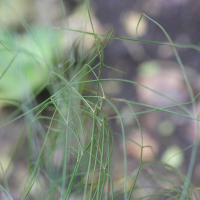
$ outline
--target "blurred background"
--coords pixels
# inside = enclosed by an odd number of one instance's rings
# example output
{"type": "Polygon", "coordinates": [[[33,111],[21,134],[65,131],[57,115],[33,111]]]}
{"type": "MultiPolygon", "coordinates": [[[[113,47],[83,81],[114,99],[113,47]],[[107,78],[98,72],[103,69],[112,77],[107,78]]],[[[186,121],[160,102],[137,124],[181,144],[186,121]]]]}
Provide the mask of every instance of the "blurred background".
{"type": "MultiPolygon", "coordinates": [[[[90,10],[95,33],[100,34],[106,34],[113,28],[113,36],[166,43],[169,42],[166,36],[159,26],[144,16],[140,22],[137,35],[136,27],[142,13],[144,13],[162,26],[170,37],[173,43],[185,45],[191,44],[200,46],[200,2],[195,0],[100,0],[90,0],[90,10]]],[[[103,67],[101,78],[125,79],[137,82],[165,95],[179,103],[185,103],[191,101],[183,76],[171,46],[165,45],[159,45],[141,42],[126,41],[111,39],[104,52],[104,64],[124,72],[122,73],[103,67]]],[[[82,19],[88,15],[84,11],[84,0],[65,0],[61,1],[51,0],[34,1],[30,0],[12,0],[6,1],[0,0],[0,28],[20,37],[24,34],[24,24],[35,27],[35,31],[42,35],[43,42],[46,34],[42,32],[42,27],[47,24],[51,27],[68,27],[72,29],[80,30],[84,27],[87,31],[92,32],[90,23],[83,24],[82,19]]],[[[149,148],[144,148],[143,161],[152,161],[158,158],[166,162],[170,157],[191,145],[194,139],[195,129],[195,122],[191,119],[163,112],[157,111],[138,115],[143,132],[144,146],[151,146],[154,152],[149,148]]],[[[104,82],[102,84],[106,95],[110,97],[130,100],[160,108],[174,105],[172,101],[154,93],[136,84],[114,81],[104,82]]],[[[13,147],[22,131],[24,120],[20,119],[7,126],[0,127],[0,159],[3,167],[8,166],[13,147]]],[[[198,95],[200,91],[200,59],[199,52],[191,48],[184,48],[176,47],[189,79],[194,95],[198,95]]],[[[15,199],[19,199],[23,184],[27,175],[27,163],[26,156],[27,140],[20,146],[14,162],[9,168],[9,177],[12,181],[11,189],[15,199]]],[[[124,121],[126,134],[131,139],[140,143],[140,136],[135,119],[129,107],[119,102],[118,107],[124,121]]],[[[117,163],[117,167],[113,167],[113,176],[123,174],[123,161],[123,142],[121,137],[114,137],[113,163],[117,163]]],[[[135,170],[140,160],[139,148],[131,142],[127,142],[128,172],[135,170]]],[[[62,57],[75,43],[82,34],[63,31],[61,36],[57,36],[61,40],[59,44],[63,52],[62,57]],[[69,33],[71,40],[63,42],[63,34],[66,41],[69,33]]],[[[171,165],[178,168],[186,174],[191,154],[191,147],[169,161],[171,165]]],[[[113,112],[108,117],[112,131],[121,135],[120,122],[113,112]]],[[[1,104],[0,122],[12,113],[14,108],[8,104],[1,104]]],[[[192,183],[199,184],[200,178],[200,161],[198,152],[192,183]]],[[[93,36],[86,36],[84,46],[86,50],[90,49],[94,41],[93,36]]],[[[46,79],[44,75],[35,82],[31,83],[34,89],[46,79]]],[[[45,89],[39,94],[38,102],[47,98],[48,94],[45,89]]],[[[48,42],[43,45],[48,47],[45,51],[51,59],[54,55],[48,52],[51,47],[48,42]]],[[[140,106],[134,106],[135,113],[148,110],[140,106]]],[[[16,83],[4,86],[4,90],[10,91],[16,83]]],[[[21,98],[23,91],[16,94],[13,98],[21,98]]],[[[188,104],[187,109],[193,112],[192,105],[188,104]]],[[[1,98],[8,98],[7,94],[1,93],[1,98]]],[[[175,108],[173,111],[181,112],[179,108],[175,108]]],[[[1,56],[0,65],[5,61],[1,56]]],[[[54,62],[59,66],[60,60],[54,62]]],[[[25,45],[32,45],[28,41],[25,45]]],[[[5,47],[1,46],[1,50],[5,47]]],[[[197,97],[197,105],[199,100],[197,97]]]]}

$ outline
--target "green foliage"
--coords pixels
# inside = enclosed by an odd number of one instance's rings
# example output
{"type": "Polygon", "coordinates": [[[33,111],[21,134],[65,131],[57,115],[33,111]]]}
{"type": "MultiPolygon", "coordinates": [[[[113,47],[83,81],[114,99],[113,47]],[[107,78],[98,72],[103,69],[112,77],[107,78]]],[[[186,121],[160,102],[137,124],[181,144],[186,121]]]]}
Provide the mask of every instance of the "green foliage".
{"type": "Polygon", "coordinates": [[[23,34],[19,34],[16,32],[2,31],[0,34],[0,39],[2,43],[6,45],[6,49],[4,46],[1,46],[1,51],[0,58],[1,62],[0,67],[1,80],[0,92],[1,104],[3,104],[2,100],[10,99],[20,101],[30,95],[34,92],[45,87],[49,81],[51,71],[52,71],[57,58],[55,54],[55,45],[60,48],[60,53],[62,52],[61,39],[61,34],[53,32],[49,33],[48,29],[43,27],[35,26],[37,27],[31,27],[31,35],[25,32],[23,34]],[[56,41],[56,45],[54,41],[54,40],[56,41]]]}
{"type": "MultiPolygon", "coordinates": [[[[0,31],[0,42],[6,46],[1,46],[0,62],[0,99],[8,102],[21,101],[14,112],[0,123],[0,127],[7,126],[21,118],[25,119],[24,129],[21,134],[15,147],[10,162],[14,162],[15,154],[24,141],[27,145],[25,150],[28,155],[28,173],[20,199],[58,199],[63,200],[75,198],[82,199],[159,199],[168,197],[172,199],[190,199],[195,198],[195,189],[190,182],[195,160],[198,142],[187,148],[193,148],[189,169],[186,176],[178,169],[172,166],[167,160],[150,162],[146,163],[142,161],[143,151],[147,147],[143,145],[143,132],[138,118],[140,114],[156,111],[160,111],[183,117],[189,118],[198,121],[198,116],[191,113],[185,106],[192,103],[195,110],[196,105],[189,81],[175,47],[186,47],[173,44],[170,38],[163,28],[155,22],[163,31],[169,41],[168,45],[172,47],[183,74],[191,98],[190,102],[181,104],[158,92],[136,82],[122,79],[101,79],[102,68],[107,66],[104,63],[104,50],[111,39],[125,40],[155,44],[163,44],[163,43],[122,38],[112,36],[113,29],[106,35],[99,35],[95,33],[88,5],[86,1],[86,9],[93,32],[63,28],[54,28],[50,25],[46,28],[26,26],[23,22],[26,31],[22,35],[16,32],[0,31]],[[171,101],[173,106],[161,108],[123,99],[119,99],[106,96],[102,85],[102,81],[116,81],[139,85],[171,101]],[[63,51],[61,31],[77,33],[94,36],[94,44],[88,52],[80,51],[77,59],[69,51],[62,60],[63,51]],[[119,164],[123,164],[123,174],[117,177],[112,175],[113,163],[113,157],[114,138],[117,134],[111,131],[109,125],[109,113],[114,113],[120,124],[120,136],[123,141],[123,159],[119,164]],[[124,117],[120,113],[118,107],[119,102],[125,104],[131,109],[131,114],[135,119],[137,127],[140,131],[141,143],[137,143],[127,136],[123,121],[124,117]],[[140,148],[140,162],[135,170],[129,173],[127,163],[127,140],[132,142],[140,148]],[[46,87],[49,92],[49,97],[39,105],[35,100],[35,96],[46,87]],[[139,112],[135,111],[135,106],[144,107],[148,110],[139,112]],[[180,108],[184,112],[171,111],[176,107],[180,108]],[[97,64],[93,65],[96,59],[97,64]],[[103,41],[106,37],[107,41],[103,41]]],[[[4,170],[1,164],[1,171],[4,183],[0,187],[2,198],[13,199],[7,178],[10,165],[4,170]]],[[[185,150],[179,150],[174,153],[181,155],[185,150]]],[[[189,48],[200,49],[194,46],[186,46],[189,48]]],[[[141,72],[142,74],[146,69],[144,65],[141,72]]],[[[149,20],[153,20],[145,15],[149,20]]]]}

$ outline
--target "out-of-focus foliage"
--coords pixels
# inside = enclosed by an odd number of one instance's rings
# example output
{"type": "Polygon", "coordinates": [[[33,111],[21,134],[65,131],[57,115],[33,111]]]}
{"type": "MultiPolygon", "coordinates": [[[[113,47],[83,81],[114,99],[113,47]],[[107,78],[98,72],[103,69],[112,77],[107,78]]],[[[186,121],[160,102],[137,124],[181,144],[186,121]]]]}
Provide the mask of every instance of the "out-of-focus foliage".
{"type": "MultiPolygon", "coordinates": [[[[56,48],[59,48],[59,44],[61,41],[61,35],[58,34],[58,32],[52,32],[47,29],[39,27],[35,27],[30,30],[30,33],[24,33],[20,34],[16,32],[8,32],[8,31],[0,33],[0,41],[4,44],[0,46],[0,52],[1,50],[0,59],[0,99],[11,99],[20,101],[34,91],[44,88],[48,80],[51,69],[53,64],[56,63],[56,51],[55,44],[58,44],[56,48]],[[4,48],[7,47],[8,49],[4,48]]],[[[2,100],[0,103],[2,104],[2,100]]]]}

